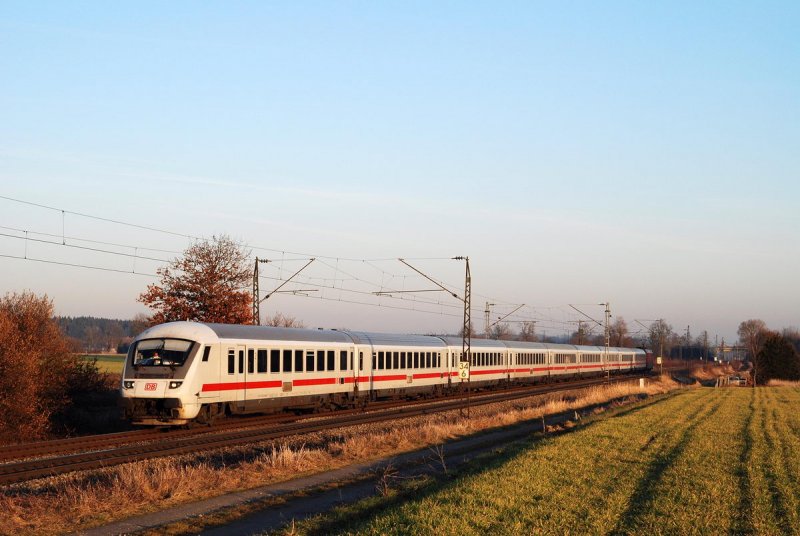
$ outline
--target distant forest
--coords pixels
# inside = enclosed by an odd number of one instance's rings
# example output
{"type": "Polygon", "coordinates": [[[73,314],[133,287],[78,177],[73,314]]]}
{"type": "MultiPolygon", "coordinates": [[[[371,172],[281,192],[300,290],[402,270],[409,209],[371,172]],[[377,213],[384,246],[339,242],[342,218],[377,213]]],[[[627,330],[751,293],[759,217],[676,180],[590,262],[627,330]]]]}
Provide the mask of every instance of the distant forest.
{"type": "Polygon", "coordinates": [[[54,317],[64,333],[74,341],[79,351],[90,353],[97,352],[125,353],[133,338],[147,327],[147,318],[139,317],[134,319],[126,320],[82,316],[80,317],[54,317]]]}

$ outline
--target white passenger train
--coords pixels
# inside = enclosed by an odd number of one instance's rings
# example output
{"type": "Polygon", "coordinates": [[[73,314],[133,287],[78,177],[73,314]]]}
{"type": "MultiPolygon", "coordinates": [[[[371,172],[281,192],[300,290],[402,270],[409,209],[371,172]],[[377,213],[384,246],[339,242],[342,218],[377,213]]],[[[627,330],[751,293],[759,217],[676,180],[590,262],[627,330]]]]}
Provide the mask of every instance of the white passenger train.
{"type": "MultiPolygon", "coordinates": [[[[280,328],[258,326],[173,322],[148,328],[135,339],[128,352],[122,377],[121,396],[126,415],[134,424],[166,426],[187,424],[192,421],[207,423],[224,414],[268,412],[289,409],[324,409],[355,406],[376,399],[435,395],[459,387],[458,362],[463,358],[461,337],[448,337],[382,334],[335,330],[280,328]]],[[[577,376],[646,369],[646,351],[629,348],[610,348],[607,356],[603,347],[472,339],[471,387],[479,388],[506,383],[536,382],[577,376]]]]}

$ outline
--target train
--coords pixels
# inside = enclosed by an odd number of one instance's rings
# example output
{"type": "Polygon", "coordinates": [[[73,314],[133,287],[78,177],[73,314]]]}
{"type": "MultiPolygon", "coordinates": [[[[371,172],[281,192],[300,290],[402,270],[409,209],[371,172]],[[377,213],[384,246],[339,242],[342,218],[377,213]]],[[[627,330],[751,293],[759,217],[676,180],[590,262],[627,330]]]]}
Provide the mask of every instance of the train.
{"type": "MultiPolygon", "coordinates": [[[[463,358],[462,337],[388,334],[329,329],[288,328],[179,321],[152,326],[136,337],[129,348],[121,378],[121,404],[126,418],[136,425],[165,427],[212,423],[220,417],[235,414],[328,410],[364,406],[376,400],[436,396],[464,388],[458,367],[463,358]]],[[[576,377],[646,370],[649,354],[641,349],[574,345],[482,339],[471,339],[469,385],[473,389],[558,380],[576,377]]]]}

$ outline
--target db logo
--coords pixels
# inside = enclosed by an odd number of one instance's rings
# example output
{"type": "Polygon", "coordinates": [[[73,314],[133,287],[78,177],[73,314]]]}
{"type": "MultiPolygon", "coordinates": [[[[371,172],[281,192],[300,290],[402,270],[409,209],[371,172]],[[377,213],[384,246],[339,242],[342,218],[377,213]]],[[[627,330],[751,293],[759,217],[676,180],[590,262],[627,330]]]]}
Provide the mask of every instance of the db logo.
{"type": "Polygon", "coordinates": [[[155,391],[157,388],[157,384],[155,383],[146,383],[145,386],[144,390],[147,391],[155,391]]]}

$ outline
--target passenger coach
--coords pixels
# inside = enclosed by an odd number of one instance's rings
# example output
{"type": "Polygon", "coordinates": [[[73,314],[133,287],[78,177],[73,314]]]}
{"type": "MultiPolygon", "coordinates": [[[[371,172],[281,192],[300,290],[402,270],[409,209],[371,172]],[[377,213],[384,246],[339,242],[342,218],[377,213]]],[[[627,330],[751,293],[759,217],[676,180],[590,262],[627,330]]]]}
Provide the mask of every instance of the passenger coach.
{"type": "MultiPolygon", "coordinates": [[[[332,409],[360,405],[376,399],[436,395],[453,388],[459,383],[457,372],[462,350],[461,338],[447,337],[382,334],[337,330],[280,328],[255,326],[174,322],[152,327],[140,334],[131,345],[124,367],[121,392],[126,415],[135,425],[180,425],[195,421],[208,424],[220,415],[310,409],[332,409]]],[[[546,381],[584,375],[644,369],[646,365],[644,350],[613,347],[605,356],[605,348],[598,347],[472,339],[471,386],[478,388],[510,383],[546,381]]]]}

